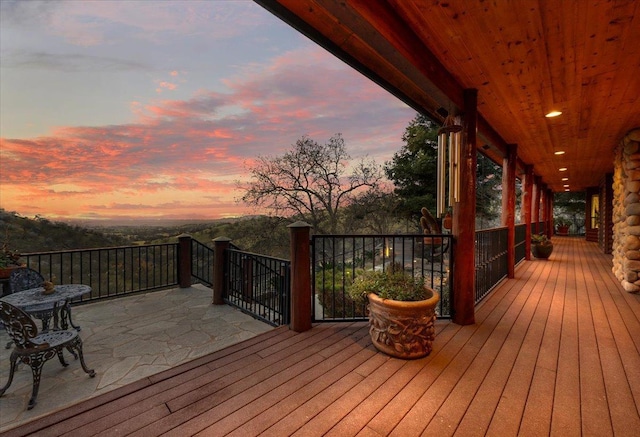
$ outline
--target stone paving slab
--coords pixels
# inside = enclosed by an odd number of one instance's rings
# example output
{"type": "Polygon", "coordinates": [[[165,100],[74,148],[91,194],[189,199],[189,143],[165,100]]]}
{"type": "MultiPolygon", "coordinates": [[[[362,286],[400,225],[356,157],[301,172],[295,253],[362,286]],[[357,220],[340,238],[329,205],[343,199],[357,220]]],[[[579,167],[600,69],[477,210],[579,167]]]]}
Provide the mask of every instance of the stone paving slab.
{"type": "MultiPolygon", "coordinates": [[[[212,305],[212,290],[202,285],[195,285],[186,289],[171,289],[76,306],[72,309],[74,322],[82,328],[80,335],[83,341],[86,363],[97,372],[96,378],[89,378],[77,361],[66,352],[69,367],[63,368],[57,359],[52,359],[44,365],[37,404],[32,411],[26,409],[31,392],[32,380],[30,368],[21,363],[9,389],[0,399],[0,432],[41,416],[117,388],[140,379],[226,347],[272,329],[269,325],[226,305],[212,305]]],[[[6,331],[0,329],[0,386],[4,385],[8,378],[10,350],[3,348],[9,339],[6,331]]]]}

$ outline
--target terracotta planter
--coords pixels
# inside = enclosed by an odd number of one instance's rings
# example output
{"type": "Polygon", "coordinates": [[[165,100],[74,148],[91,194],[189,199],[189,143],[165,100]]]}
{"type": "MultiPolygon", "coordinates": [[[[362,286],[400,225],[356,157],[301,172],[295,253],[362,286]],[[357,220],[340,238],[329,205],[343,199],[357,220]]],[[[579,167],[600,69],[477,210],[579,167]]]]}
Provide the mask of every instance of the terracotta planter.
{"type": "Polygon", "coordinates": [[[428,355],[432,349],[432,345],[435,335],[435,324],[436,317],[435,308],[441,297],[436,291],[429,289],[433,297],[426,300],[413,302],[382,299],[373,293],[368,294],[369,308],[369,330],[373,344],[380,351],[397,358],[410,359],[420,358],[428,355]]]}
{"type": "Polygon", "coordinates": [[[13,266],[9,266],[0,268],[0,279],[6,279],[10,277],[12,271],[19,268],[23,268],[25,266],[23,265],[11,265],[13,266]]]}
{"type": "Polygon", "coordinates": [[[548,259],[553,251],[553,244],[547,244],[543,245],[541,244],[531,244],[531,252],[534,257],[540,259],[548,259]]]}
{"type": "Polygon", "coordinates": [[[557,234],[560,235],[568,235],[569,227],[570,226],[558,226],[557,229],[557,234]]]}

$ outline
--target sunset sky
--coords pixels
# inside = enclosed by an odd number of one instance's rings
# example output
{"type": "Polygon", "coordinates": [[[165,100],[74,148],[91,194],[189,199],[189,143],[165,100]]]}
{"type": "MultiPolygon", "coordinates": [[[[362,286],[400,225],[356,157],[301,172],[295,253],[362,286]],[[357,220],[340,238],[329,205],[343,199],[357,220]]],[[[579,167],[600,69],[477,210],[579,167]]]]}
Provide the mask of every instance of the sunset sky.
{"type": "Polygon", "coordinates": [[[401,135],[416,112],[251,1],[1,1],[0,9],[0,207],[30,217],[37,214],[54,220],[75,219],[208,219],[255,213],[239,202],[238,181],[247,181],[247,167],[256,156],[275,156],[283,153],[304,134],[323,144],[334,134],[340,132],[352,157],[371,156],[381,165],[402,146],[401,135]]]}

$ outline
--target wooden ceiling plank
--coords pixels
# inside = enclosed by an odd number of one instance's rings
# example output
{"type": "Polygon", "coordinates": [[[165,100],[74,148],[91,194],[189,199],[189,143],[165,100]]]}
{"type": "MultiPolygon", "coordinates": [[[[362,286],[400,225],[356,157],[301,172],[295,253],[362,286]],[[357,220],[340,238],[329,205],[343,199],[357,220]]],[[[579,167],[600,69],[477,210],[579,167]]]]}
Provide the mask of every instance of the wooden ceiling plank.
{"type": "MultiPolygon", "coordinates": [[[[639,101],[640,85],[640,0],[520,0],[511,3],[494,0],[474,1],[414,0],[255,0],[259,3],[285,5],[344,52],[349,54],[361,68],[421,112],[436,111],[439,104],[446,109],[459,98],[463,88],[478,88],[478,103],[480,136],[489,143],[517,143],[522,165],[531,164],[553,191],[563,190],[559,165],[567,164],[572,189],[597,185],[605,171],[610,171],[612,161],[604,158],[627,131],[640,125],[639,101]],[[555,120],[542,117],[553,106],[559,106],[564,114],[555,120]],[[559,157],[551,153],[558,148],[566,149],[566,154],[559,157]]],[[[500,151],[492,148],[489,152],[494,155],[500,151]]]]}

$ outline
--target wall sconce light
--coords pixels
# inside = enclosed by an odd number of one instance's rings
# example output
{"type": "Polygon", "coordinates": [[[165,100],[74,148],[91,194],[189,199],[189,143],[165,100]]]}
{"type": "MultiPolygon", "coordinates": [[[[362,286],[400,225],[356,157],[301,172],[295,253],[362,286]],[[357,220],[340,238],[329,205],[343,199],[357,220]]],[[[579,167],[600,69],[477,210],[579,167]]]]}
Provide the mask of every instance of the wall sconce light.
{"type": "Polygon", "coordinates": [[[461,135],[462,127],[453,116],[449,115],[445,118],[443,125],[438,131],[437,183],[437,194],[436,217],[441,218],[448,207],[452,206],[454,202],[458,202],[460,195],[460,169],[461,135]]]}

